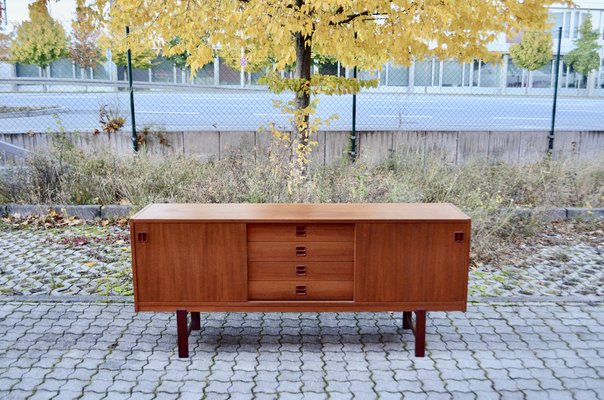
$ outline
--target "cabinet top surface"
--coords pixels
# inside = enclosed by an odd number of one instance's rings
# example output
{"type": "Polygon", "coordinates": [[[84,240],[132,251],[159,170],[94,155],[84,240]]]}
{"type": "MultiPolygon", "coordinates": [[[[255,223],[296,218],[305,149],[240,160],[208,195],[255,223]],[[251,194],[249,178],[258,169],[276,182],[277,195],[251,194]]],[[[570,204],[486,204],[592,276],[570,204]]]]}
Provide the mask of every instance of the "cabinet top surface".
{"type": "Polygon", "coordinates": [[[344,203],[330,204],[246,204],[152,204],[147,206],[132,217],[130,221],[137,222],[173,221],[178,222],[196,221],[215,222],[296,222],[300,221],[309,222],[354,222],[373,221],[378,222],[401,221],[469,221],[469,217],[452,204],[446,203],[374,203],[352,204],[344,203]]]}

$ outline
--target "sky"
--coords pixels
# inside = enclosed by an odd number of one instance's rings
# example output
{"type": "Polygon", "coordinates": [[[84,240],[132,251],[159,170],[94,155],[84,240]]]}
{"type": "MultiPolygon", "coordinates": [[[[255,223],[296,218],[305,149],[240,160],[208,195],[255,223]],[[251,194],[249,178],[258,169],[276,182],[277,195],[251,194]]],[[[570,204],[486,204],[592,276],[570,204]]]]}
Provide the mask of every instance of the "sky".
{"type": "MultiPolygon", "coordinates": [[[[52,17],[61,22],[67,31],[70,31],[71,20],[73,19],[75,12],[75,0],[51,0],[49,3],[50,13],[52,17]]],[[[0,0],[1,1],[6,1],[6,9],[9,26],[9,31],[16,25],[28,18],[28,5],[34,1],[32,0],[0,0]]]]}

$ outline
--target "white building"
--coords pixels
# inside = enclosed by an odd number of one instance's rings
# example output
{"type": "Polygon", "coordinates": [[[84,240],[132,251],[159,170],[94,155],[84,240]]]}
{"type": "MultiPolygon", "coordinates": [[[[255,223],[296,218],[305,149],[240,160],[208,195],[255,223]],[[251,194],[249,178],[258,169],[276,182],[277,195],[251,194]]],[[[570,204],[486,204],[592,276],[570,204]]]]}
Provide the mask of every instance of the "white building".
{"type": "Polygon", "coordinates": [[[517,40],[509,40],[505,34],[500,35],[496,41],[489,45],[490,50],[504,53],[501,64],[489,64],[477,60],[472,63],[461,64],[454,60],[443,61],[435,59],[416,63],[409,69],[388,64],[380,71],[376,73],[363,72],[362,76],[368,78],[379,78],[381,90],[404,87],[410,92],[443,93],[453,92],[458,93],[529,93],[536,94],[550,92],[554,85],[555,77],[555,58],[558,42],[558,28],[562,27],[561,60],[559,80],[559,87],[569,94],[593,94],[604,90],[604,0],[575,0],[576,8],[567,8],[562,5],[551,7],[550,20],[555,25],[552,29],[554,58],[551,63],[532,73],[530,81],[528,71],[524,71],[515,65],[509,54],[509,46],[517,40]],[[575,47],[574,42],[578,37],[579,27],[587,14],[591,14],[593,27],[598,32],[600,49],[600,68],[588,78],[574,72],[572,68],[563,63],[563,57],[575,47]],[[576,90],[577,86],[585,89],[580,93],[576,90]]]}

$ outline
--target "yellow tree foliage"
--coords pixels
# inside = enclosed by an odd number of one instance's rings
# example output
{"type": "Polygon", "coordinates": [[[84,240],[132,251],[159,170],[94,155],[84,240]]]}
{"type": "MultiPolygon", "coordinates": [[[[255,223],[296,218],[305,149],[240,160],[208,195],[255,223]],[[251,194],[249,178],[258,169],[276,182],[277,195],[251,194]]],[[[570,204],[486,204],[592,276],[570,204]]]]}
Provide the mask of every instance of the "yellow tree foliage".
{"type": "Polygon", "coordinates": [[[295,65],[295,78],[285,82],[274,76],[267,81],[273,90],[289,89],[296,93],[290,107],[296,112],[294,130],[301,142],[308,141],[309,115],[312,111],[311,93],[352,93],[361,86],[351,79],[328,78],[311,80],[311,58],[313,53],[339,60],[343,66],[372,70],[379,68],[388,60],[404,65],[433,56],[443,60],[451,58],[462,60],[476,59],[491,60],[498,58],[487,51],[487,45],[501,33],[511,34],[518,31],[543,30],[547,27],[548,6],[554,4],[556,0],[328,0],[205,0],[201,1],[165,0],[114,0],[111,15],[111,24],[120,29],[127,25],[139,26],[130,43],[152,43],[167,55],[188,52],[188,61],[193,71],[212,61],[216,48],[239,55],[242,47],[249,64],[261,64],[266,60],[273,60],[275,70],[282,70],[288,65],[295,65]],[[178,46],[166,46],[167,42],[176,35],[179,39],[178,46]]]}
{"type": "Polygon", "coordinates": [[[556,0],[426,0],[422,1],[400,0],[368,0],[364,1],[340,0],[217,0],[192,1],[170,0],[114,0],[111,24],[121,30],[127,25],[139,27],[136,36],[154,44],[168,53],[177,54],[187,51],[190,55],[189,61],[194,70],[212,61],[214,48],[235,48],[234,55],[243,47],[250,62],[273,59],[277,70],[283,69],[286,64],[301,63],[300,50],[313,50],[317,53],[338,59],[344,66],[376,69],[388,60],[408,66],[413,60],[435,56],[441,59],[455,58],[462,60],[477,58],[488,60],[494,57],[485,47],[500,34],[546,28],[547,8],[556,0]],[[176,36],[180,38],[178,46],[167,46],[167,41],[176,36]]]}
{"type": "Polygon", "coordinates": [[[73,37],[70,52],[71,59],[82,68],[95,68],[101,57],[101,51],[99,44],[100,31],[99,26],[100,21],[95,12],[94,8],[86,4],[85,0],[76,0],[76,17],[72,22],[73,37]]]}
{"type": "Polygon", "coordinates": [[[52,18],[48,11],[46,0],[37,0],[29,6],[29,20],[23,22],[17,27],[16,36],[12,43],[10,53],[10,57],[12,61],[28,64],[34,64],[44,68],[54,61],[66,57],[68,54],[67,46],[68,40],[64,29],[61,24],[52,18]]]}
{"type": "Polygon", "coordinates": [[[127,66],[127,50],[131,49],[131,59],[133,68],[147,69],[153,67],[153,62],[161,48],[154,46],[154,42],[151,41],[146,37],[137,33],[140,27],[134,21],[130,21],[125,25],[114,23],[114,19],[110,18],[108,14],[110,10],[109,1],[105,0],[94,0],[94,5],[91,6],[99,27],[102,32],[99,42],[100,46],[103,50],[110,50],[112,55],[112,60],[116,65],[124,67],[127,66]],[[125,27],[130,26],[130,35],[126,39],[125,27]]]}

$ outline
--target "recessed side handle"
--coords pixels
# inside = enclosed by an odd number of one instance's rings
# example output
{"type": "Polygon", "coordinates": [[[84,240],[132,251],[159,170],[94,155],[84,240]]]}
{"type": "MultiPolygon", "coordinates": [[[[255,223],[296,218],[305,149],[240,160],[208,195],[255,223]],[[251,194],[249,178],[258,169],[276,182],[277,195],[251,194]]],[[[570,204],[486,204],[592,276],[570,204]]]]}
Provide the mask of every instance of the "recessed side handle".
{"type": "Polygon", "coordinates": [[[454,233],[454,241],[457,243],[463,243],[464,241],[464,232],[462,231],[458,231],[454,233]]]}
{"type": "Polygon", "coordinates": [[[306,246],[296,246],[296,256],[299,257],[305,257],[307,254],[307,250],[306,246]]]}
{"type": "Polygon", "coordinates": [[[146,243],[148,240],[148,236],[147,232],[138,232],[137,235],[137,241],[139,242],[146,243]]]}

